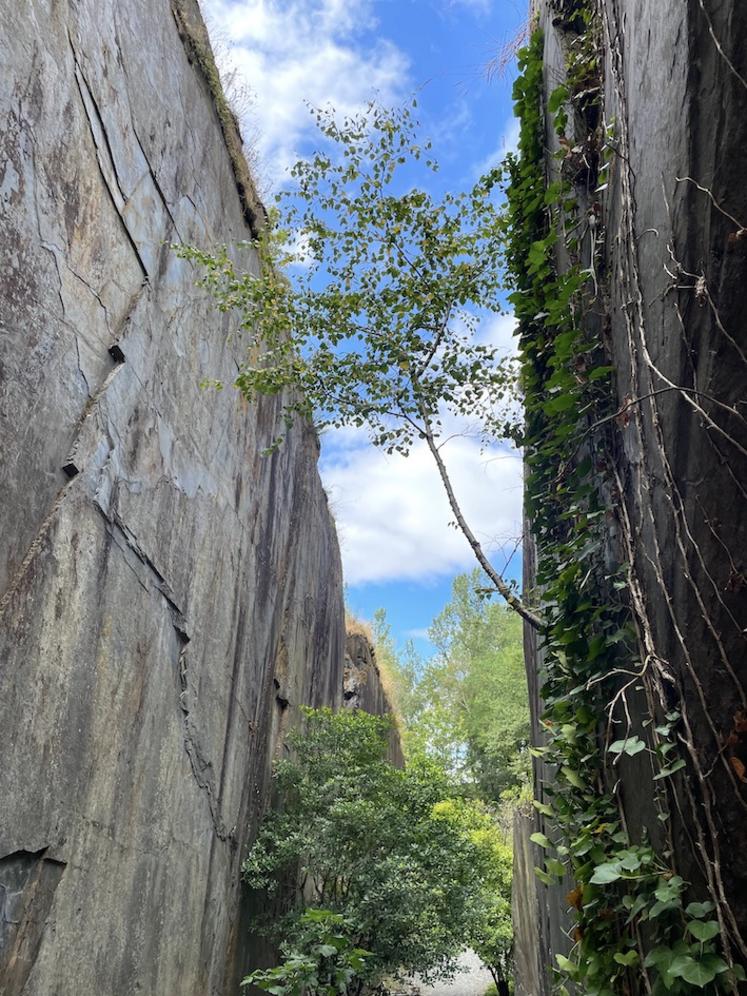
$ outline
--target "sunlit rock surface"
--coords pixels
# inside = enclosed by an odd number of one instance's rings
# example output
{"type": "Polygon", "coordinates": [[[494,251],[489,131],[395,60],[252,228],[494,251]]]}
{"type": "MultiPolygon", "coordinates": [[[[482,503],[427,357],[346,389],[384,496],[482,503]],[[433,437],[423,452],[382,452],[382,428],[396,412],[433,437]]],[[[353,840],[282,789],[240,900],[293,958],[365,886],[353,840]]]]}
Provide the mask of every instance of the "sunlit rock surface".
{"type": "MultiPolygon", "coordinates": [[[[295,430],[274,457],[260,455],[281,428],[273,401],[247,412],[234,391],[206,392],[197,386],[203,377],[234,379],[238,350],[187,263],[177,260],[168,244],[176,240],[206,246],[250,237],[246,189],[242,200],[209,87],[179,29],[169,0],[22,0],[0,3],[0,393],[0,728],[2,735],[0,846],[0,992],[5,996],[202,996],[234,992],[247,926],[240,921],[239,867],[249,831],[266,802],[269,765],[276,743],[299,703],[338,704],[341,700],[344,632],[339,549],[317,472],[317,441],[310,431],[295,430]]],[[[196,4],[179,0],[181,16],[199,28],[196,4]]]]}

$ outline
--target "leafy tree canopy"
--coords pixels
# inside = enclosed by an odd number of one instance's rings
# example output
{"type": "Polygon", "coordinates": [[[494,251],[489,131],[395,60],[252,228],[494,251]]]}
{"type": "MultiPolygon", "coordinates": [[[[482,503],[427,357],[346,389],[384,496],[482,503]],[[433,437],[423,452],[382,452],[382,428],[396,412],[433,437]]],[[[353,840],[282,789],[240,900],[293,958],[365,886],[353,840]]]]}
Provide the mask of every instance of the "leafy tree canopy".
{"type": "Polygon", "coordinates": [[[260,264],[238,273],[228,249],[212,253],[188,246],[174,247],[181,256],[197,262],[221,309],[236,315],[248,348],[234,384],[250,402],[264,395],[281,395],[287,425],[298,415],[322,426],[366,428],[374,445],[406,454],[416,439],[424,440],[436,464],[456,522],[496,591],[533,626],[541,628],[541,620],[494,568],[464,516],[442,455],[450,419],[468,417],[485,438],[518,437],[516,364],[476,333],[480,315],[500,310],[500,265],[505,243],[499,192],[502,171],[499,167],[482,175],[469,190],[437,197],[406,182],[407,166],[421,159],[435,172],[428,145],[419,145],[410,109],[390,110],[371,103],[365,113],[338,121],[332,109],[314,112],[326,147],[292,168],[293,189],[280,194],[269,223],[252,243],[260,264]]]}
{"type": "Polygon", "coordinates": [[[301,868],[301,883],[295,907],[272,926],[278,938],[283,938],[289,950],[297,950],[303,933],[299,913],[307,903],[344,917],[346,936],[354,949],[369,952],[360,976],[371,984],[386,975],[418,973],[426,980],[453,974],[457,957],[487,914],[499,873],[495,869],[498,853],[490,836],[491,816],[475,804],[454,800],[448,777],[436,763],[420,756],[401,770],[385,760],[387,721],[361,712],[308,711],[306,732],[291,734],[292,756],[277,763],[276,784],[284,807],[267,815],[243,869],[248,883],[271,891],[301,868]]]}
{"type": "Polygon", "coordinates": [[[438,653],[429,661],[420,661],[411,645],[402,655],[396,651],[383,613],[374,619],[377,654],[383,653],[395,675],[405,730],[405,745],[411,755],[423,751],[457,776],[467,791],[496,803],[504,792],[517,792],[529,780],[529,709],[523,658],[521,621],[515,613],[485,599],[481,589],[485,582],[478,570],[455,578],[450,602],[435,619],[428,634],[438,653]]]}
{"type": "Polygon", "coordinates": [[[315,110],[317,124],[328,145],[291,169],[293,188],[280,194],[269,224],[254,244],[260,255],[260,272],[238,273],[226,249],[214,255],[182,246],[177,251],[205,266],[206,280],[224,310],[237,310],[251,348],[235,382],[248,399],[293,388],[285,397],[286,414],[298,412],[322,425],[367,427],[375,444],[406,453],[415,438],[429,430],[438,436],[444,411],[478,417],[489,433],[498,428],[496,402],[513,378],[508,365],[499,361],[494,347],[475,338],[476,314],[482,309],[499,310],[498,261],[502,250],[501,217],[495,194],[501,171],[493,170],[480,177],[469,192],[445,194],[441,199],[408,184],[399,176],[413,160],[422,160],[434,172],[438,167],[418,141],[410,109],[390,110],[371,103],[365,113],[338,121],[333,110],[315,110]]]}

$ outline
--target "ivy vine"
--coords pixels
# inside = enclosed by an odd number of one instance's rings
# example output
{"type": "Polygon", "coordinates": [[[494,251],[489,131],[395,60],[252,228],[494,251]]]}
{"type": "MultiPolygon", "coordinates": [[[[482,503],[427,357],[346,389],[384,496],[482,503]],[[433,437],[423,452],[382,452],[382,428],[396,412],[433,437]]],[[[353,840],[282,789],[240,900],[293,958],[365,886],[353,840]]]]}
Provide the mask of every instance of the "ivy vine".
{"type": "Polygon", "coordinates": [[[589,996],[610,996],[637,991],[640,977],[650,993],[733,992],[746,974],[721,956],[714,902],[687,902],[688,883],[678,874],[665,828],[669,818],[666,783],[686,763],[677,753],[678,708],[645,717],[639,729],[627,722],[622,738],[612,739],[614,712],[645,671],[627,600],[626,566],[609,567],[611,517],[606,462],[616,411],[610,367],[604,344],[604,277],[598,257],[605,178],[613,152],[612,127],[603,126],[600,29],[597,16],[588,2],[557,3],[556,26],[566,33],[566,79],[544,99],[543,32],[537,28],[519,55],[520,74],[514,88],[515,112],[521,123],[518,156],[509,158],[507,265],[514,290],[510,298],[518,319],[525,409],[526,504],[538,550],[536,581],[546,620],[542,650],[545,744],[535,750],[557,775],[555,786],[544,785],[544,801],[535,802],[547,831],[531,838],[547,855],[537,875],[547,885],[573,878],[567,901],[574,914],[573,947],[568,956],[556,954],[559,993],[568,993],[567,981],[589,996]],[[663,832],[632,840],[618,796],[618,763],[647,751],[657,771],[653,778],[656,808],[663,832]],[[553,162],[546,154],[545,111],[551,116],[558,148],[553,162]]]}

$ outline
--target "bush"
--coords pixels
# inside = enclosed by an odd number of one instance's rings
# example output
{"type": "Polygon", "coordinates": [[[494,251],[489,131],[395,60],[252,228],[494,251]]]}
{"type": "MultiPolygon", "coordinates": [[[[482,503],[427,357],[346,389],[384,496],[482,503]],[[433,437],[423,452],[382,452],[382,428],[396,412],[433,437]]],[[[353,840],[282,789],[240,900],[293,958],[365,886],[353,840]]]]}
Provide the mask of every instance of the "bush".
{"type": "Polygon", "coordinates": [[[354,980],[360,978],[370,952],[353,947],[348,936],[352,925],[343,917],[328,910],[307,909],[299,919],[296,945],[284,945],[281,950],[285,961],[277,967],[253,972],[242,981],[241,986],[253,985],[275,996],[333,996],[347,993],[354,980]]]}
{"type": "Polygon", "coordinates": [[[476,922],[485,914],[487,890],[495,881],[489,866],[495,854],[486,844],[488,814],[465,802],[449,798],[452,787],[442,768],[424,758],[414,760],[402,771],[385,760],[387,721],[361,712],[335,712],[326,709],[307,712],[307,730],[290,736],[292,757],[277,763],[275,777],[283,809],[267,814],[243,870],[249,884],[272,891],[300,868],[300,886],[292,909],[269,926],[286,951],[303,951],[303,935],[308,925],[303,912],[307,902],[344,918],[346,938],[352,948],[370,952],[361,967],[360,976],[369,985],[388,975],[398,979],[417,972],[426,981],[453,976],[459,952],[476,932],[476,922]]]}

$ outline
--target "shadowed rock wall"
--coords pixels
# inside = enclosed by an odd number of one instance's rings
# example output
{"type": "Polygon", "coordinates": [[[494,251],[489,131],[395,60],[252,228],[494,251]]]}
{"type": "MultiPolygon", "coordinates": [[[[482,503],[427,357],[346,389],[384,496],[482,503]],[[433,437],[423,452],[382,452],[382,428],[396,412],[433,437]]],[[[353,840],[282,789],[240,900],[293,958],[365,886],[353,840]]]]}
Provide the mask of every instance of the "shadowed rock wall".
{"type": "Polygon", "coordinates": [[[279,432],[278,405],[271,400],[248,412],[233,391],[206,393],[197,386],[203,376],[233,381],[235,348],[204,292],[194,287],[195,272],[168,249],[172,240],[207,246],[249,237],[253,202],[226,147],[227,134],[196,54],[203,30],[195,4],[180,0],[177,20],[168,0],[5,0],[0,3],[0,406],[0,729],[2,733],[0,776],[0,992],[5,996],[219,995],[232,991],[242,960],[239,866],[251,828],[265,803],[272,751],[298,703],[340,704],[345,632],[338,547],[316,468],[317,440],[298,428],[271,459],[260,452],[279,432]],[[190,47],[189,22],[199,35],[190,47]]]}
{"type": "MultiPolygon", "coordinates": [[[[747,99],[747,8],[737,0],[600,0],[605,123],[611,124],[617,154],[612,157],[608,188],[596,195],[603,236],[595,266],[609,293],[601,323],[614,372],[615,406],[627,412],[614,423],[614,441],[601,457],[604,475],[616,481],[618,499],[609,510],[610,559],[632,563],[631,599],[643,663],[655,671],[661,695],[656,714],[676,707],[683,715],[679,746],[687,768],[670,782],[671,848],[677,870],[691,884],[689,898],[714,898],[732,956],[743,963],[747,957],[747,783],[745,634],[747,630],[747,515],[746,350],[744,328],[747,305],[747,188],[744,183],[747,99]]],[[[668,847],[655,810],[651,767],[644,754],[621,762],[619,796],[634,840],[648,833],[657,847],[668,847]]],[[[566,46],[574,19],[560,14],[573,3],[541,0],[533,5],[545,34],[545,96],[564,79],[566,46]]],[[[551,927],[539,933],[544,965],[552,964],[566,918],[562,888],[546,896],[551,927]]],[[[541,711],[537,675],[542,666],[530,635],[528,653],[535,719],[541,711]]],[[[636,734],[649,706],[632,688],[628,698],[636,734]]],[[[547,145],[558,143],[547,120],[547,145]]],[[[536,945],[537,932],[523,940],[536,945]]]]}

